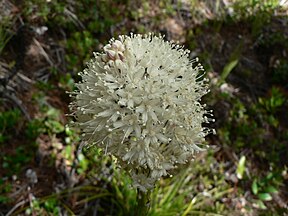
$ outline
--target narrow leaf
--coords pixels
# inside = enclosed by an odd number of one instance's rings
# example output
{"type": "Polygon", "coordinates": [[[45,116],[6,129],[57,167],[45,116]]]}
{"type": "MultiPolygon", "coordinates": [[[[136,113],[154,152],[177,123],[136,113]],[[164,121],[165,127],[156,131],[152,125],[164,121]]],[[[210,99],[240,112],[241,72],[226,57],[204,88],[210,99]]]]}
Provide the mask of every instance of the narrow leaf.
{"type": "Polygon", "coordinates": [[[265,201],[271,201],[273,199],[272,196],[268,193],[259,193],[258,196],[259,199],[265,201]]]}
{"type": "Polygon", "coordinates": [[[270,193],[277,193],[278,191],[275,187],[270,185],[269,187],[268,185],[267,189],[266,187],[264,191],[270,193]]]}
{"type": "Polygon", "coordinates": [[[256,204],[258,208],[263,209],[263,210],[267,209],[267,208],[263,202],[264,201],[258,200],[257,200],[256,204]]]}
{"type": "Polygon", "coordinates": [[[231,61],[227,64],[225,66],[221,74],[220,80],[220,84],[225,81],[225,80],[234,68],[235,68],[239,61],[239,59],[235,59],[231,61]]]}
{"type": "Polygon", "coordinates": [[[257,181],[255,178],[252,184],[252,191],[254,195],[255,193],[255,196],[258,192],[258,188],[257,181]]]}
{"type": "Polygon", "coordinates": [[[236,172],[238,179],[242,179],[243,177],[243,176],[245,169],[245,165],[246,157],[244,156],[242,156],[239,161],[236,172]]]}

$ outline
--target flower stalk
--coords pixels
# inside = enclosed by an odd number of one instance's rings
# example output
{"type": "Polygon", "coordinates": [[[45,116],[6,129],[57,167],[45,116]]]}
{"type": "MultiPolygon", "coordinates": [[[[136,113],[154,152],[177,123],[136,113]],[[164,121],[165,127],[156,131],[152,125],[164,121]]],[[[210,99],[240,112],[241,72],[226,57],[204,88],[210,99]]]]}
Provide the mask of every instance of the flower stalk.
{"type": "Polygon", "coordinates": [[[147,216],[150,208],[150,191],[144,192],[138,189],[137,192],[137,203],[136,216],[147,216]]]}

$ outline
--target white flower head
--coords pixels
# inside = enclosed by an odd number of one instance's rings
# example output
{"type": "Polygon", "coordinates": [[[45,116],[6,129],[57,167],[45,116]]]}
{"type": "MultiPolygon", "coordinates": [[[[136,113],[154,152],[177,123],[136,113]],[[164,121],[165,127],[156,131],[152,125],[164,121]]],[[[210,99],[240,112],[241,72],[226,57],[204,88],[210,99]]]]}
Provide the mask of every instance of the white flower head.
{"type": "Polygon", "coordinates": [[[211,112],[204,109],[205,106],[200,104],[201,97],[209,91],[206,79],[198,75],[203,72],[203,67],[195,60],[189,60],[189,50],[185,50],[180,46],[171,42],[164,41],[163,37],[151,34],[145,35],[138,35],[132,34],[128,36],[120,36],[118,40],[112,39],[104,48],[104,53],[94,53],[95,57],[88,63],[88,67],[81,72],[82,82],[77,84],[78,90],[73,93],[75,98],[71,108],[76,119],[76,124],[83,132],[83,140],[90,144],[94,144],[101,148],[107,153],[114,155],[120,161],[122,166],[129,172],[134,181],[133,185],[143,191],[152,188],[156,180],[163,176],[169,175],[169,170],[176,168],[178,164],[185,164],[198,152],[203,149],[198,146],[203,143],[205,135],[214,131],[202,126],[203,123],[208,123],[213,120],[211,112]]]}

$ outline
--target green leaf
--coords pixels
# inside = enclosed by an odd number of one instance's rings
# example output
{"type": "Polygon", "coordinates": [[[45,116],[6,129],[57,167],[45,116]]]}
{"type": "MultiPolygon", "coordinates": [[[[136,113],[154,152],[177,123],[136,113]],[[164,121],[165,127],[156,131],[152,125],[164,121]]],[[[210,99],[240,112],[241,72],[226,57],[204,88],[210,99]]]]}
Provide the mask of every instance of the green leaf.
{"type": "Polygon", "coordinates": [[[271,171],[266,177],[267,180],[269,180],[273,178],[273,173],[271,171]]]}
{"type": "Polygon", "coordinates": [[[240,54],[242,53],[243,41],[241,41],[236,47],[233,52],[232,52],[227,64],[225,66],[220,76],[220,79],[218,83],[219,87],[225,81],[228,76],[237,65],[242,55],[240,54]]]}
{"type": "Polygon", "coordinates": [[[271,201],[273,199],[272,196],[268,193],[259,193],[258,196],[259,199],[265,201],[271,201]]]}
{"type": "Polygon", "coordinates": [[[276,193],[279,191],[273,186],[270,185],[264,189],[265,192],[270,193],[276,193]]]}
{"type": "Polygon", "coordinates": [[[6,196],[0,195],[0,204],[2,204],[6,203],[10,201],[10,200],[11,199],[6,196]]]}
{"type": "Polygon", "coordinates": [[[244,170],[245,172],[245,167],[246,157],[244,156],[242,156],[239,161],[236,172],[238,179],[242,179],[243,178],[244,170]]]}
{"type": "Polygon", "coordinates": [[[257,199],[256,204],[259,208],[264,210],[267,209],[266,205],[262,202],[264,201],[258,200],[257,199]]]}
{"type": "Polygon", "coordinates": [[[66,146],[64,152],[64,158],[68,159],[66,160],[71,160],[72,158],[72,149],[73,151],[72,146],[66,146]]]}
{"type": "Polygon", "coordinates": [[[239,59],[236,59],[231,61],[227,64],[226,64],[224,68],[222,73],[221,74],[221,80],[224,81],[225,81],[225,80],[232,70],[235,68],[239,61],[239,59]]]}
{"type": "Polygon", "coordinates": [[[252,191],[254,195],[255,193],[255,196],[258,192],[258,188],[257,181],[255,178],[252,184],[252,191]]]}

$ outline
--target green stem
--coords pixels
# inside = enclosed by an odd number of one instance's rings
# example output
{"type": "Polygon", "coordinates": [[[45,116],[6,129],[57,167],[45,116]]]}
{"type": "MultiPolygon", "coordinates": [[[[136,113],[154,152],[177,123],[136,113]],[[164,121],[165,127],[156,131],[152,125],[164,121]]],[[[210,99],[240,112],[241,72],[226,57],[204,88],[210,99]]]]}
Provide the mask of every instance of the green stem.
{"type": "Polygon", "coordinates": [[[147,216],[148,214],[148,213],[150,206],[150,191],[145,192],[138,190],[137,197],[137,205],[138,203],[136,211],[138,213],[135,215],[140,216],[147,216]]]}

